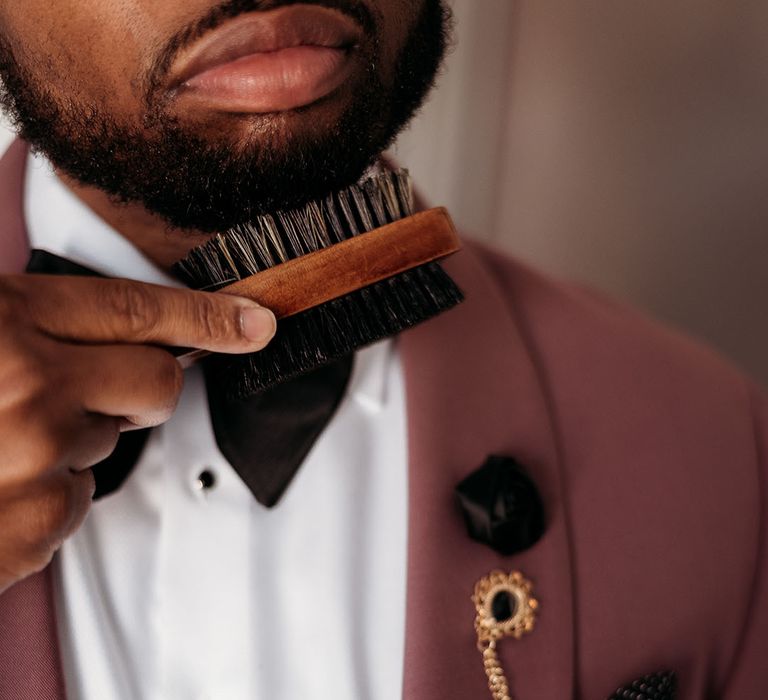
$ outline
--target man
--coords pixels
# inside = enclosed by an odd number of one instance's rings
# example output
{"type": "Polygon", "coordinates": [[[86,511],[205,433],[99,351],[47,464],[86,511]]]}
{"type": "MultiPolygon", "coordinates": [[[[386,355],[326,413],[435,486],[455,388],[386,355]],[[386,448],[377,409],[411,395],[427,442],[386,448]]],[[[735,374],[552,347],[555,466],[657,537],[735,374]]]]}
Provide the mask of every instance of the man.
{"type": "MultiPolygon", "coordinates": [[[[541,699],[617,697],[762,699],[768,686],[768,552],[765,547],[767,411],[756,389],[712,354],[630,313],[472,244],[445,266],[466,294],[466,304],[395,339],[360,352],[341,403],[273,509],[261,505],[223,454],[201,369],[186,370],[162,346],[195,347],[222,353],[250,353],[265,347],[276,330],[272,313],[247,300],[183,290],[167,270],[205,237],[269,211],[295,206],[357,181],[408,120],[429,91],[448,39],[448,12],[439,0],[166,0],[31,0],[0,3],[0,52],[6,104],[34,152],[17,141],[1,165],[0,415],[0,698],[243,698],[472,698],[505,697],[492,655],[497,653],[515,698],[541,699]],[[484,464],[521,464],[544,505],[544,529],[509,554],[469,537],[453,489],[484,464]],[[523,572],[538,602],[535,625],[523,636],[504,635],[479,654],[472,592],[494,570],[523,572]],[[91,506],[95,465],[117,468],[106,457],[140,428],[154,426],[124,476],[91,506]],[[31,275],[30,247],[113,279],[31,275]]],[[[249,467],[272,469],[259,450],[249,467]]]]}

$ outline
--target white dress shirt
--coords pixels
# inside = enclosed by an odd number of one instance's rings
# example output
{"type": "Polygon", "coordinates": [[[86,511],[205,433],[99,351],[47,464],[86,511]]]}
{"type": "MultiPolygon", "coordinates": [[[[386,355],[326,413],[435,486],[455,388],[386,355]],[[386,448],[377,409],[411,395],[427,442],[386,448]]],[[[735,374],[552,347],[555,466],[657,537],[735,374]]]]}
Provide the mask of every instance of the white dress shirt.
{"type": "MultiPolygon", "coordinates": [[[[81,529],[63,546],[54,563],[60,641],[69,700],[389,700],[400,697],[403,671],[407,516],[407,459],[403,377],[395,343],[389,340],[358,353],[349,389],[335,416],[310,453],[279,505],[272,509],[261,507],[217,449],[210,421],[203,379],[199,368],[189,369],[177,412],[167,424],[153,431],[140,461],[120,491],[95,503],[81,529]],[[204,489],[199,475],[208,471],[215,483],[204,489]]],[[[32,247],[45,249],[108,275],[170,285],[177,284],[69,192],[40,156],[30,156],[26,185],[25,211],[32,247]]]]}

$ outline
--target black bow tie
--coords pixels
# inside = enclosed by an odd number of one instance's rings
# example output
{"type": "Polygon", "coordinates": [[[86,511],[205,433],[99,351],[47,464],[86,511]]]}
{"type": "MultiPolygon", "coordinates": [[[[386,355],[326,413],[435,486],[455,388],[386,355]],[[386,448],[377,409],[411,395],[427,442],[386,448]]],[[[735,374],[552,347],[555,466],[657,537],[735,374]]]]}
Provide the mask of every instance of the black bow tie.
{"type": "MultiPolygon", "coordinates": [[[[215,366],[203,363],[213,428],[219,449],[261,504],[271,508],[278,502],[315,442],[330,421],[343,397],[352,371],[353,356],[349,356],[245,399],[234,399],[226,395],[215,366]]],[[[96,484],[95,500],[111,493],[121,486],[140,457],[151,431],[146,429],[123,433],[113,454],[93,468],[96,484]]],[[[70,275],[100,276],[92,270],[45,251],[33,249],[26,271],[30,273],[70,275]]]]}

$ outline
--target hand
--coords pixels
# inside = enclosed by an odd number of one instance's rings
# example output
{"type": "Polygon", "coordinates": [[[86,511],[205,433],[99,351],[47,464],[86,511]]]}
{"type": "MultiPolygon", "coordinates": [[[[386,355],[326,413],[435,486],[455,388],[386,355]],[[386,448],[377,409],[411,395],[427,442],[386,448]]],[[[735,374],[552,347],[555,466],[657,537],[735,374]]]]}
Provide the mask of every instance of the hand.
{"type": "Polygon", "coordinates": [[[121,430],[159,425],[173,415],[183,383],[183,373],[175,357],[157,345],[187,347],[227,353],[260,351],[274,335],[276,323],[272,313],[249,300],[231,296],[166,288],[121,280],[29,275],[0,277],[0,593],[15,582],[45,567],[66,538],[79,527],[89,509],[95,485],[90,468],[113,452],[121,430]]]}

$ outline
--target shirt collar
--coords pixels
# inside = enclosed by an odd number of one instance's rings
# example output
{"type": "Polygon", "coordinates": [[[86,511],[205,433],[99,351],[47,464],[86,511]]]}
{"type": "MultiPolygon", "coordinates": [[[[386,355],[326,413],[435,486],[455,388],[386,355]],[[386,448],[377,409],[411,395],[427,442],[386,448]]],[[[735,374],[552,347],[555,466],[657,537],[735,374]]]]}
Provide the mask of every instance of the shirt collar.
{"type": "Polygon", "coordinates": [[[44,250],[60,256],[107,276],[178,287],[182,285],[147,258],[144,254],[90,209],[69,190],[55,173],[49,161],[39,154],[30,153],[26,171],[24,210],[31,248],[44,250]]]}
{"type": "MultiPolygon", "coordinates": [[[[24,209],[31,248],[46,250],[107,276],[177,287],[183,286],[151,261],[129,241],[98,216],[69,190],[55,173],[49,161],[41,155],[30,153],[26,172],[24,209]]],[[[357,352],[348,392],[366,411],[376,412],[382,409],[387,399],[387,380],[394,349],[393,340],[385,340],[357,352]]]]}
{"type": "Polygon", "coordinates": [[[384,408],[388,398],[388,376],[395,350],[395,343],[392,339],[388,339],[358,351],[356,355],[353,373],[350,382],[349,392],[356,402],[369,412],[374,413],[384,408]]]}

